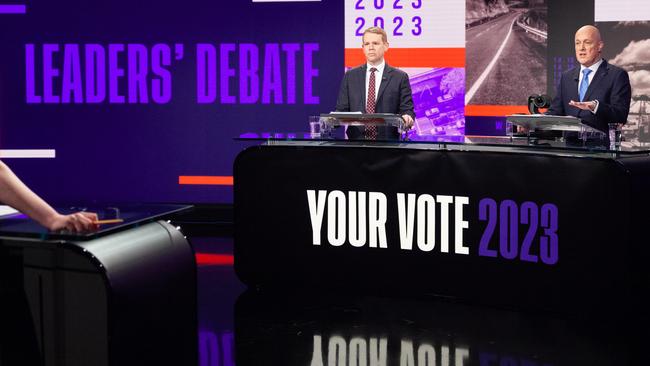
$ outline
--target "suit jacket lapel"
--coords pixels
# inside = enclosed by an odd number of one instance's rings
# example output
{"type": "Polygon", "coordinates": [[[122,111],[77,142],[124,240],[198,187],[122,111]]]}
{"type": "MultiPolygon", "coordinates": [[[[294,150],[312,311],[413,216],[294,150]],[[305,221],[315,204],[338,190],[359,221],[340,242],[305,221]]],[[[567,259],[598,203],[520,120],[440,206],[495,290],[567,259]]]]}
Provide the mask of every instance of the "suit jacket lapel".
{"type": "Polygon", "coordinates": [[[389,83],[392,76],[392,74],[393,68],[391,67],[387,64],[385,64],[385,66],[383,74],[380,81],[380,86],[376,100],[379,101],[380,98],[387,87],[389,83]]]}
{"type": "Polygon", "coordinates": [[[595,75],[590,83],[586,92],[584,100],[588,101],[593,91],[597,89],[600,82],[604,79],[607,74],[608,70],[608,65],[605,59],[597,70],[595,75]]]}

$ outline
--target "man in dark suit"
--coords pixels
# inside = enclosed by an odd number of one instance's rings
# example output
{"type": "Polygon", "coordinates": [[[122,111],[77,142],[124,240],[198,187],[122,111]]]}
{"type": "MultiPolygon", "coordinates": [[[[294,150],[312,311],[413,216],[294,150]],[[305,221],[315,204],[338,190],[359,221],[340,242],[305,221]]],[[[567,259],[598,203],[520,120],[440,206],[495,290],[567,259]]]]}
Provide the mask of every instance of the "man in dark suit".
{"type": "Polygon", "coordinates": [[[577,117],[584,123],[604,132],[608,132],[608,123],[626,124],[629,111],[631,98],[631,88],[627,71],[608,63],[601,56],[604,45],[599,31],[595,26],[587,25],[580,28],[575,35],[575,47],[576,57],[580,65],[562,74],[556,95],[552,102],[547,114],[556,115],[568,115],[577,117]]]}
{"type": "MultiPolygon", "coordinates": [[[[367,63],[346,72],[341,85],[335,111],[346,112],[379,113],[394,113],[402,116],[406,128],[412,127],[415,116],[409,79],[406,73],[387,64],[384,59],[384,55],[388,50],[389,46],[386,33],[383,29],[376,27],[370,27],[364,31],[362,38],[362,47],[367,63]]],[[[348,128],[348,137],[353,138],[364,136],[368,138],[376,138],[389,137],[394,133],[388,128],[375,128],[370,125],[365,128],[348,128]]]]}

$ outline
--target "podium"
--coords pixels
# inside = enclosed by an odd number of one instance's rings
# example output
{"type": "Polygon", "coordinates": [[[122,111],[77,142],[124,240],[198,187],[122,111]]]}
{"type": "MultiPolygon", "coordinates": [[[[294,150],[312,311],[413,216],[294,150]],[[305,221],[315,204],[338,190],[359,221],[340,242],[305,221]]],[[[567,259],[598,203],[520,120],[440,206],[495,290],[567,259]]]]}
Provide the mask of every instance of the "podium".
{"type": "Polygon", "coordinates": [[[0,296],[4,306],[0,323],[11,327],[0,329],[1,338],[12,343],[12,347],[0,347],[0,364],[19,361],[24,364],[79,366],[94,365],[149,365],[162,364],[191,365],[197,363],[196,261],[192,249],[182,233],[164,219],[174,214],[188,210],[192,206],[170,205],[140,205],[132,207],[119,207],[123,223],[103,226],[99,231],[87,233],[51,232],[26,217],[19,215],[0,219],[0,296]],[[26,355],[33,358],[25,362],[26,355]]]}
{"type": "Polygon", "coordinates": [[[578,118],[571,116],[563,116],[539,114],[535,114],[523,115],[515,114],[506,116],[508,125],[506,129],[511,137],[514,133],[512,127],[513,125],[525,128],[528,138],[553,139],[559,139],[565,142],[567,138],[572,138],[585,144],[588,142],[595,142],[604,144],[608,143],[608,134],[583,123],[578,118]]]}
{"type": "Polygon", "coordinates": [[[326,137],[336,137],[334,130],[342,126],[346,129],[346,136],[350,139],[363,139],[363,128],[369,125],[377,126],[380,132],[379,139],[387,138],[393,140],[397,138],[406,131],[404,127],[404,120],[400,115],[388,113],[377,113],[367,114],[339,112],[320,114],[320,126],[321,136],[326,137]],[[381,131],[384,131],[382,135],[381,131]]]}
{"type": "Polygon", "coordinates": [[[650,196],[644,193],[650,180],[650,149],[624,147],[615,152],[603,146],[528,144],[524,138],[502,138],[500,144],[494,141],[480,142],[406,141],[366,144],[343,141],[268,141],[240,152],[234,163],[234,267],[240,281],[254,289],[287,289],[298,294],[303,289],[322,289],[336,292],[351,291],[407,297],[436,296],[498,306],[545,310],[570,314],[627,312],[646,304],[639,296],[647,290],[649,248],[636,240],[647,236],[647,212],[650,196]]]}

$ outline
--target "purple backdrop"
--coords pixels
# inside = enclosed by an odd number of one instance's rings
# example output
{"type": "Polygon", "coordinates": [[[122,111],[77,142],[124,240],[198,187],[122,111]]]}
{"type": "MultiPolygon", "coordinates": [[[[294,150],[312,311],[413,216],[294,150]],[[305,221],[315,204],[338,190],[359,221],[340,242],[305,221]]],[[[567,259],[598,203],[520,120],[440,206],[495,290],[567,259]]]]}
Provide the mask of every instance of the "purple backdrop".
{"type": "Polygon", "coordinates": [[[343,67],[343,2],[265,3],[195,0],[175,3],[154,1],[129,2],[122,0],[98,3],[75,0],[12,2],[26,5],[26,14],[0,14],[0,39],[2,46],[0,69],[0,149],[56,149],[56,159],[9,159],[5,160],[33,189],[52,202],[156,202],[229,203],[233,199],[231,186],[178,185],[179,176],[231,176],[233,158],[245,145],[231,139],[246,131],[305,131],[308,115],[333,110],[343,67]]]}

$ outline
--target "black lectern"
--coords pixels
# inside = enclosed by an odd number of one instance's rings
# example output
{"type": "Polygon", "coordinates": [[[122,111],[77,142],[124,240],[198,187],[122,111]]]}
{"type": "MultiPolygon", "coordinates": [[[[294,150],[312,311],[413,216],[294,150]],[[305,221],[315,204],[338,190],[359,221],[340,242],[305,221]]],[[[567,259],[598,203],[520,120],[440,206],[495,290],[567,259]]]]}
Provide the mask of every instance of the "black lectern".
{"type": "MultiPolygon", "coordinates": [[[[183,234],[169,223],[158,219],[191,208],[187,206],[164,205],[121,208],[123,223],[104,227],[98,232],[86,234],[51,233],[25,217],[12,217],[0,219],[0,268],[3,268],[0,289],[6,311],[22,312],[21,321],[8,321],[19,329],[3,329],[6,338],[11,339],[11,331],[21,333],[26,341],[15,341],[20,347],[35,351],[40,365],[149,365],[160,364],[191,365],[197,363],[196,267],[194,254],[183,234]],[[24,344],[31,340],[34,344],[24,344]]],[[[13,349],[2,349],[3,358],[10,358],[13,349]]],[[[15,320],[17,315],[4,312],[2,318],[15,320]]]]}

